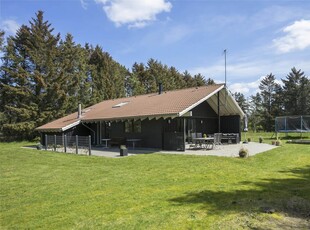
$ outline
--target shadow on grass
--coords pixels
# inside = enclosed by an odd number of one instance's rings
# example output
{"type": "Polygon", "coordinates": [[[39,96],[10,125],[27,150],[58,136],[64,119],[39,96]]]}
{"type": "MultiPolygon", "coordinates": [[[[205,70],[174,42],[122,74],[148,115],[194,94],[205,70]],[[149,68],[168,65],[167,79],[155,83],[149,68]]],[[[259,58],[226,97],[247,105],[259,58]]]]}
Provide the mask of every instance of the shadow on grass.
{"type": "Polygon", "coordinates": [[[222,211],[234,213],[238,212],[261,213],[282,213],[286,216],[310,221],[310,165],[304,168],[299,168],[288,171],[282,171],[279,173],[285,173],[288,178],[284,179],[264,179],[259,182],[244,181],[236,185],[239,189],[227,191],[223,191],[205,190],[197,192],[189,192],[183,196],[170,199],[170,201],[176,205],[184,205],[197,204],[201,209],[205,209],[208,213],[219,214],[224,212],[222,211]]]}

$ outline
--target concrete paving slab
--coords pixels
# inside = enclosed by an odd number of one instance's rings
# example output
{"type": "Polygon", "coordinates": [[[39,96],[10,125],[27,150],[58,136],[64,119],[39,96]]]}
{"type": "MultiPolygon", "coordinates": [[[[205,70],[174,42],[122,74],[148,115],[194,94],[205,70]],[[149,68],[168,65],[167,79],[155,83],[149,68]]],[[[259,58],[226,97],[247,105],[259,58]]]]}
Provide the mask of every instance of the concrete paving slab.
{"type": "MultiPolygon", "coordinates": [[[[195,155],[199,155],[206,156],[210,155],[214,156],[233,157],[238,157],[240,148],[243,147],[247,148],[249,151],[249,156],[253,156],[259,153],[267,151],[277,147],[277,146],[272,145],[264,143],[248,142],[250,143],[244,144],[242,143],[238,144],[222,145],[213,149],[209,150],[201,149],[191,149],[187,148],[186,151],[170,151],[155,149],[128,149],[129,156],[133,156],[139,154],[149,154],[153,153],[172,154],[195,155]]],[[[101,148],[93,148],[92,151],[92,155],[98,156],[113,157],[120,157],[119,150],[118,148],[109,148],[105,149],[101,148]]]]}
{"type": "Polygon", "coordinates": [[[188,149],[187,148],[185,152],[171,151],[161,151],[161,153],[174,154],[181,154],[200,155],[210,155],[214,156],[233,157],[239,157],[239,151],[241,147],[246,147],[249,151],[249,156],[253,156],[259,153],[267,151],[277,147],[277,146],[272,145],[264,143],[250,142],[246,144],[241,143],[237,144],[222,145],[213,149],[209,150],[204,150],[200,149],[198,150],[188,149]]]}
{"type": "MultiPolygon", "coordinates": [[[[156,153],[165,154],[171,154],[194,155],[206,156],[213,155],[211,156],[231,157],[238,157],[240,148],[243,147],[247,148],[249,151],[249,156],[253,156],[259,153],[267,151],[278,147],[273,145],[262,143],[250,142],[246,144],[240,143],[241,144],[236,144],[222,145],[213,149],[207,149],[209,150],[201,149],[193,149],[187,148],[186,151],[169,151],[157,149],[146,149],[138,148],[134,149],[130,148],[128,150],[128,156],[134,156],[140,154],[152,154],[156,153]]],[[[121,158],[119,148],[113,148],[93,147],[91,151],[91,155],[96,156],[108,157],[115,158],[121,158]]],[[[27,148],[35,148],[35,146],[27,146],[27,148]]]]}

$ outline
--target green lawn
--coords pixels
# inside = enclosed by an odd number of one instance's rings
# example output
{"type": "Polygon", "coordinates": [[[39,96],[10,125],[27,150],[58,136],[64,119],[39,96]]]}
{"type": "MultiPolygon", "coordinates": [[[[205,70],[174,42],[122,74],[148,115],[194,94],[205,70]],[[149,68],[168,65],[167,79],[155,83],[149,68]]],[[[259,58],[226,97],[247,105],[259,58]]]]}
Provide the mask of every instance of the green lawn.
{"type": "Polygon", "coordinates": [[[0,150],[0,209],[0,229],[132,229],[289,229],[309,229],[310,221],[310,145],[287,144],[268,152],[262,153],[247,159],[201,156],[150,154],[121,158],[92,157],[25,149],[19,147],[30,143],[0,143],[0,150]],[[264,212],[272,209],[276,212],[270,214],[264,212]]]}
{"type": "MultiPolygon", "coordinates": [[[[246,138],[251,138],[251,141],[259,142],[259,137],[262,137],[265,143],[269,143],[270,144],[272,140],[276,140],[276,134],[273,132],[259,132],[253,133],[255,132],[250,132],[244,133],[246,132],[242,132],[242,141],[244,141],[246,136],[246,138]]],[[[309,139],[310,137],[310,133],[278,133],[278,139],[281,140],[286,141],[286,140],[305,139],[309,139]]]]}

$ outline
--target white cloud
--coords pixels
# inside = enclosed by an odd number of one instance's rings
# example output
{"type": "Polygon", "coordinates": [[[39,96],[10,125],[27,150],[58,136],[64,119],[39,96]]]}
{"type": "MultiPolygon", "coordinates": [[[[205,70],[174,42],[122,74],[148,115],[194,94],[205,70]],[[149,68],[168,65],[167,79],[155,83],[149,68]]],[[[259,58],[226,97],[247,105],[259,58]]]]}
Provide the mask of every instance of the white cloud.
{"type": "Polygon", "coordinates": [[[230,85],[229,86],[230,91],[234,93],[237,92],[243,93],[245,95],[255,95],[258,91],[259,93],[259,87],[261,80],[266,76],[262,76],[255,81],[249,82],[234,83],[230,85]]]}
{"type": "Polygon", "coordinates": [[[16,32],[20,27],[20,26],[16,21],[12,20],[5,20],[1,23],[1,27],[6,33],[11,34],[15,34],[16,32]]]}
{"type": "MultiPolygon", "coordinates": [[[[233,76],[234,78],[237,77],[238,79],[247,78],[256,74],[261,72],[262,70],[261,65],[256,62],[242,62],[244,63],[232,64],[228,64],[227,67],[227,76],[229,77],[233,76]]],[[[220,78],[224,79],[224,74],[225,68],[223,63],[218,62],[217,64],[207,67],[197,67],[189,71],[192,73],[197,74],[195,73],[200,73],[208,77],[210,76],[211,77],[220,78]]]]}
{"type": "Polygon", "coordinates": [[[88,5],[86,1],[87,0],[80,0],[80,1],[82,8],[86,10],[88,5]]]}
{"type": "MultiPolygon", "coordinates": [[[[275,75],[276,79],[275,83],[282,84],[281,78],[285,78],[285,77],[291,70],[291,68],[295,66],[297,69],[301,69],[308,76],[310,72],[310,59],[305,56],[301,57],[297,57],[290,55],[292,57],[285,57],[285,60],[275,58],[270,61],[270,59],[262,57],[258,59],[250,58],[242,60],[236,58],[233,63],[229,63],[227,67],[227,84],[229,89],[233,92],[240,92],[248,96],[253,95],[259,92],[258,85],[259,87],[260,82],[266,75],[271,73],[275,75]]],[[[224,62],[218,61],[218,62],[208,67],[197,67],[188,71],[192,74],[196,74],[199,73],[203,74],[206,78],[210,78],[214,79],[216,83],[224,83],[224,62]]]]}
{"type": "Polygon", "coordinates": [[[128,25],[129,28],[135,27],[137,28],[141,28],[145,26],[150,22],[156,20],[156,15],[163,12],[170,12],[172,5],[170,2],[166,2],[166,0],[94,0],[98,4],[103,4],[103,9],[110,20],[115,23],[116,26],[128,25]]]}
{"type": "Polygon", "coordinates": [[[310,46],[310,20],[298,20],[300,21],[295,21],[293,24],[286,27],[282,30],[287,34],[284,36],[273,40],[274,45],[278,51],[278,52],[282,53],[286,53],[297,50],[303,50],[310,46]]]}

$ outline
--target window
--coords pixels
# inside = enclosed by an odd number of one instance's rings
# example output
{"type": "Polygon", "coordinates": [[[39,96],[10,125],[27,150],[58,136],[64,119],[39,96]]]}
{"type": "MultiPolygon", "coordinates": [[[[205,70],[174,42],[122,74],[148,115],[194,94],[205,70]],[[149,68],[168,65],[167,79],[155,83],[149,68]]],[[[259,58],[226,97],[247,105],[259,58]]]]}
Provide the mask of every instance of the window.
{"type": "Polygon", "coordinates": [[[140,120],[136,121],[132,120],[130,121],[126,121],[125,124],[125,133],[141,133],[141,122],[140,120]]]}
{"type": "Polygon", "coordinates": [[[118,108],[123,106],[129,103],[128,101],[126,102],[122,102],[116,105],[112,106],[112,108],[118,108]]]}

